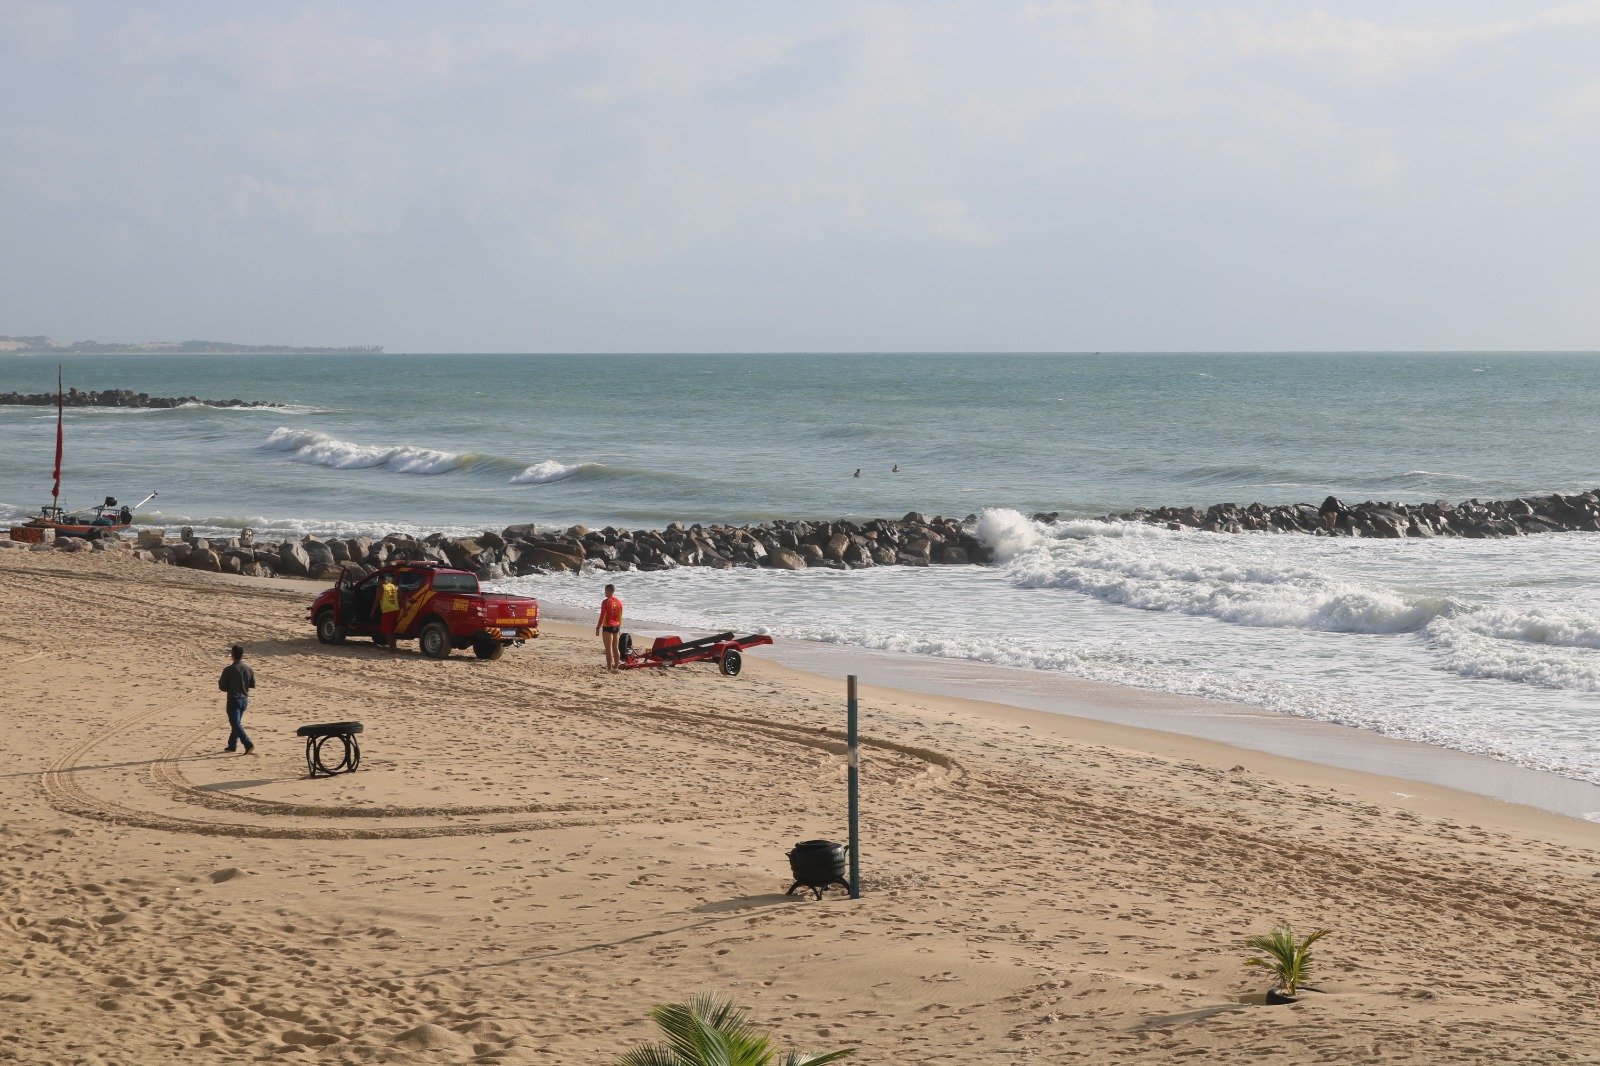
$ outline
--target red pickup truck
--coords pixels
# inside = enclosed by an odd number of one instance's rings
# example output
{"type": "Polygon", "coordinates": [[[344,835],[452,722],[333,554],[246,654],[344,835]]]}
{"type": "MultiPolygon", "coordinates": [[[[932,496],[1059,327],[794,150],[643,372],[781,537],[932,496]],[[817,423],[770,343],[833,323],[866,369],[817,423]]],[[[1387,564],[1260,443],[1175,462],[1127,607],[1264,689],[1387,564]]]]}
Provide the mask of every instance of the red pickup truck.
{"type": "Polygon", "coordinates": [[[320,643],[341,644],[350,636],[369,636],[381,642],[380,616],[377,610],[378,589],[384,575],[391,576],[399,591],[400,609],[395,630],[396,639],[418,639],[423,655],[444,660],[455,649],[471,648],[479,659],[498,659],[506,646],[537,638],[539,609],[536,598],[481,592],[477,576],[436,562],[395,562],[357,579],[348,568],[342,571],[337,585],[319,595],[308,610],[320,643]]]}

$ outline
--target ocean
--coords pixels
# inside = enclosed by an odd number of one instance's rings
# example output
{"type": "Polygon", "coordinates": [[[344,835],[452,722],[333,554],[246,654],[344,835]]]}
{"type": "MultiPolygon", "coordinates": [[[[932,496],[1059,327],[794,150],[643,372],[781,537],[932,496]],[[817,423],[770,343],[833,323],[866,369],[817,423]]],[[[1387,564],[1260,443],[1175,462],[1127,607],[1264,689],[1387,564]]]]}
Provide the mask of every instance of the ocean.
{"type": "MultiPolygon", "coordinates": [[[[1229,536],[1092,522],[1093,515],[1145,505],[1349,500],[1483,499],[1600,487],[1600,356],[1581,354],[1168,354],[1123,355],[462,355],[64,358],[69,386],[283,402],[287,409],[68,410],[64,497],[71,506],[161,493],[140,522],[265,533],[494,530],[511,523],[659,526],[665,523],[972,513],[998,560],[995,566],[800,572],[684,570],[619,578],[631,616],[691,628],[757,627],[781,636],[988,662],[1231,700],[1482,754],[1600,784],[1600,535],[1558,534],[1497,541],[1370,541],[1259,534],[1229,536]],[[1029,521],[1035,511],[1061,511],[1057,526],[1029,521]]],[[[0,406],[0,519],[14,519],[49,499],[54,411],[0,406]]],[[[554,603],[592,605],[604,576],[518,578],[505,583],[554,603]]],[[[0,354],[0,391],[51,391],[57,359],[0,354]]]]}

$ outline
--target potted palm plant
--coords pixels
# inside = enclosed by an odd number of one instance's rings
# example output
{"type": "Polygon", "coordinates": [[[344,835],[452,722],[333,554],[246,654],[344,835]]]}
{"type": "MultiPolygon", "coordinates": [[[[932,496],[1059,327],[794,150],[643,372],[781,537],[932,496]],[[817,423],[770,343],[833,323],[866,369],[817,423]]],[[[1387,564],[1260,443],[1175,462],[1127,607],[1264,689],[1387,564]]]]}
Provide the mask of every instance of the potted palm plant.
{"type": "Polygon", "coordinates": [[[1246,942],[1246,946],[1262,954],[1246,958],[1246,966],[1270,970],[1275,979],[1275,986],[1266,993],[1266,1002],[1270,1004],[1285,1004],[1297,1001],[1299,990],[1309,975],[1311,967],[1311,946],[1331,931],[1326,929],[1318,929],[1298,940],[1289,926],[1284,925],[1268,934],[1251,937],[1246,942]]]}
{"type": "Polygon", "coordinates": [[[811,1055],[795,1051],[779,1053],[767,1036],[756,1031],[748,1021],[746,1013],[728,1000],[708,995],[699,995],[682,1004],[663,1004],[651,1010],[651,1016],[666,1038],[662,1042],[638,1046],[626,1052],[618,1062],[618,1066],[822,1066],[853,1054],[854,1049],[845,1049],[823,1054],[811,1055]]]}

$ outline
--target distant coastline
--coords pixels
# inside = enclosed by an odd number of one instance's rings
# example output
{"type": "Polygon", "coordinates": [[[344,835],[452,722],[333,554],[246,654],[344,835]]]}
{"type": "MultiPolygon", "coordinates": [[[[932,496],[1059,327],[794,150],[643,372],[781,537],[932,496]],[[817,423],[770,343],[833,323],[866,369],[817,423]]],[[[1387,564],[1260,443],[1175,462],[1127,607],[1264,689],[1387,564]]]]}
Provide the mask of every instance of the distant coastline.
{"type": "Polygon", "coordinates": [[[382,345],[364,345],[335,347],[246,344],[205,340],[129,342],[112,342],[82,341],[66,344],[58,342],[47,336],[16,336],[0,335],[0,353],[63,355],[72,354],[113,355],[177,354],[192,355],[270,355],[284,354],[357,355],[381,354],[384,350],[382,345]]]}

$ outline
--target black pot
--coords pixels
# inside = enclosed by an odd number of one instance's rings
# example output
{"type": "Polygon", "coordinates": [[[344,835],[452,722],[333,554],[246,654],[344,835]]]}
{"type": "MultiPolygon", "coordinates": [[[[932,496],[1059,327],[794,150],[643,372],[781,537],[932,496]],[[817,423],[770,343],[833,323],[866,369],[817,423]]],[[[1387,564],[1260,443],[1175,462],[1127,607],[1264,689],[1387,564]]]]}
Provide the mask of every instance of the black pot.
{"type": "Polygon", "coordinates": [[[825,840],[811,840],[798,843],[787,855],[794,879],[790,892],[801,885],[811,889],[820,897],[823,889],[835,883],[847,888],[848,850],[845,845],[825,840]]]}

